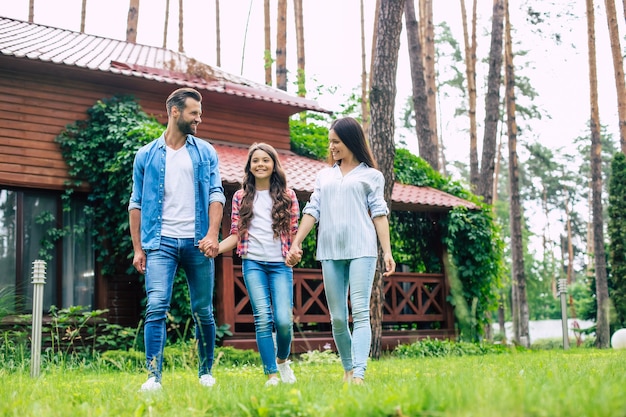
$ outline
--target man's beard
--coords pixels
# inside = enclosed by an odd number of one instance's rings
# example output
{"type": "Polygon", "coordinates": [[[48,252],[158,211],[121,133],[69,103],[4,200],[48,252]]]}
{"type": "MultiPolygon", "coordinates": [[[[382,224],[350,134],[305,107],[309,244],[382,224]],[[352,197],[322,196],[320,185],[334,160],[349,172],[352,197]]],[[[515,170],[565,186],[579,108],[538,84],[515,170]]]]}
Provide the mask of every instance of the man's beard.
{"type": "Polygon", "coordinates": [[[196,126],[192,123],[184,121],[183,119],[179,119],[177,123],[178,128],[181,132],[182,133],[186,135],[188,134],[195,135],[197,128],[196,130],[196,126]]]}

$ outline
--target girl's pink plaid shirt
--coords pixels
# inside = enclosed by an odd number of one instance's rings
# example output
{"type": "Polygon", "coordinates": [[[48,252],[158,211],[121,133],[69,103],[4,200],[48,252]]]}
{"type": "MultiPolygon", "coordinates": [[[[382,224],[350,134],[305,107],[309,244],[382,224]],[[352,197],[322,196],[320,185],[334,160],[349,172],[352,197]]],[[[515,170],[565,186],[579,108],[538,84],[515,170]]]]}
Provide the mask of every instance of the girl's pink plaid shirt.
{"type": "MultiPolygon", "coordinates": [[[[298,224],[300,213],[299,204],[295,192],[291,189],[286,189],[291,199],[290,216],[290,232],[289,234],[282,232],[280,235],[282,256],[285,258],[291,245],[292,238],[296,233],[298,229],[298,224]]],[[[231,223],[230,234],[238,235],[238,231],[239,213],[241,202],[243,195],[243,189],[236,191],[233,197],[232,202],[231,223]]],[[[238,240],[236,252],[239,256],[243,256],[247,254],[248,248],[248,232],[244,231],[242,235],[238,240]]]]}

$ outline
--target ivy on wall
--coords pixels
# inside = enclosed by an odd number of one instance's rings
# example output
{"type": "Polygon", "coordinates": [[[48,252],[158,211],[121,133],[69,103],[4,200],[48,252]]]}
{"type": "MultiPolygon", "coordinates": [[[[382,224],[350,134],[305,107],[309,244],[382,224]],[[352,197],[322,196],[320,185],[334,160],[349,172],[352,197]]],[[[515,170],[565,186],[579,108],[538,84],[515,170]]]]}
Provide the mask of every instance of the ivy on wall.
{"type": "Polygon", "coordinates": [[[116,96],[112,98],[100,100],[87,111],[88,118],[67,126],[65,130],[56,138],[69,169],[69,175],[74,179],[67,186],[63,197],[65,210],[69,210],[69,202],[73,193],[88,184],[88,219],[95,225],[93,235],[94,247],[97,258],[101,265],[103,275],[133,273],[132,262],[132,246],[128,223],[128,204],[132,186],[132,171],[135,152],[143,145],[160,136],[165,128],[155,118],[148,116],[131,96],[116,96]]]}

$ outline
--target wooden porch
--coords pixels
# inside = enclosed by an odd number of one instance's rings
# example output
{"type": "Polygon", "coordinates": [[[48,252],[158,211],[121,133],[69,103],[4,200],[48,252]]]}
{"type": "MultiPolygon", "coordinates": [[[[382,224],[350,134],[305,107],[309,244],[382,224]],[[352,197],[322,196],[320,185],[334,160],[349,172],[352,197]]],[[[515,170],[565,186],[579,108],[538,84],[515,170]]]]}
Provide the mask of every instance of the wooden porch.
{"type": "MultiPolygon", "coordinates": [[[[441,339],[455,339],[453,307],[447,302],[449,286],[444,274],[426,274],[398,272],[385,280],[385,300],[382,344],[384,350],[392,350],[399,344],[407,344],[427,337],[441,339]]],[[[330,326],[330,318],[325,299],[321,270],[294,268],[294,340],[291,352],[298,353],[314,350],[335,349],[330,326]]],[[[215,298],[216,318],[219,324],[229,324],[233,335],[222,340],[223,345],[244,349],[256,349],[253,315],[242,274],[241,265],[235,264],[232,256],[219,257],[216,263],[216,294],[215,298]]]]}

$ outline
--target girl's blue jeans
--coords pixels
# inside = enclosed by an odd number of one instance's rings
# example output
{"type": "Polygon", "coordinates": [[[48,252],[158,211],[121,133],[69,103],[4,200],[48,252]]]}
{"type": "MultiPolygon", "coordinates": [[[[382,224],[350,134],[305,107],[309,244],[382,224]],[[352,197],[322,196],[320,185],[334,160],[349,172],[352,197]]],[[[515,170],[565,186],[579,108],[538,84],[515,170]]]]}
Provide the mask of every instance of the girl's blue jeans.
{"type": "Polygon", "coordinates": [[[242,264],[243,275],[253,311],[257,344],[263,365],[265,374],[273,374],[278,372],[276,358],[285,359],[289,357],[293,333],[293,270],[282,262],[267,262],[247,259],[243,259],[242,264]],[[276,331],[276,345],[271,334],[276,331]]]}
{"type": "Polygon", "coordinates": [[[348,260],[321,260],[325,293],[331,318],[333,337],[341,359],[343,368],[346,372],[353,371],[353,377],[364,378],[370,347],[372,334],[370,323],[370,300],[376,265],[376,257],[364,257],[348,260]],[[353,327],[351,334],[349,324],[348,296],[349,294],[352,313],[353,327]]]}
{"type": "Polygon", "coordinates": [[[204,256],[194,244],[194,238],[177,239],[179,238],[162,237],[159,249],[147,251],[145,282],[147,297],[144,331],[146,362],[150,376],[155,376],[157,381],[161,380],[163,353],[166,341],[166,314],[169,310],[176,271],[180,267],[185,270],[191,303],[191,309],[195,325],[195,336],[198,344],[199,360],[199,376],[211,373],[214,358],[215,338],[215,325],[213,311],[214,269],[214,260],[204,256]]]}

